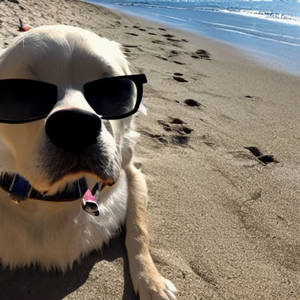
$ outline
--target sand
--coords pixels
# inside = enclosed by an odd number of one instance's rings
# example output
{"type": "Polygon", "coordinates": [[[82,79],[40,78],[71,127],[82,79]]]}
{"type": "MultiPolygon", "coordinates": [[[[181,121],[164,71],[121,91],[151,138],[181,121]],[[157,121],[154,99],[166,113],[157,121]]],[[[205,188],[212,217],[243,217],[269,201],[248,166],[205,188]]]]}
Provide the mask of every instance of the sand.
{"type": "MultiPolygon", "coordinates": [[[[144,103],[148,110],[148,116],[138,115],[136,125],[141,137],[136,150],[137,158],[146,176],[150,192],[149,213],[149,229],[151,236],[151,252],[161,273],[174,282],[179,291],[178,299],[300,299],[300,131],[300,79],[259,65],[252,61],[244,54],[226,45],[171,29],[164,26],[119,14],[78,1],[39,0],[27,0],[11,1],[0,1],[0,47],[5,48],[17,34],[17,16],[21,16],[24,22],[33,26],[61,23],[83,27],[121,43],[131,64],[133,73],[145,73],[150,80],[145,89],[144,103]]],[[[135,299],[129,277],[122,236],[117,238],[101,253],[93,253],[75,265],[73,270],[63,275],[58,272],[45,273],[36,268],[14,271],[0,270],[0,299],[135,299]]]]}

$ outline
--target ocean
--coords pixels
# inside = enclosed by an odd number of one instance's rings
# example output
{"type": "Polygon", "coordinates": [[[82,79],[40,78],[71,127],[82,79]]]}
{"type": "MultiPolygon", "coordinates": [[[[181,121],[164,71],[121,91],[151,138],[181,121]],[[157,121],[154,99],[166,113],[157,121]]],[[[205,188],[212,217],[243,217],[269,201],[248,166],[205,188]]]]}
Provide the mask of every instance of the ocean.
{"type": "Polygon", "coordinates": [[[227,43],[245,51],[254,58],[267,65],[282,71],[295,74],[300,76],[300,0],[271,0],[261,1],[257,0],[253,1],[249,0],[241,1],[232,0],[230,1],[220,0],[216,1],[190,0],[162,0],[158,1],[136,0],[91,0],[90,2],[114,9],[133,15],[148,19],[180,29],[185,30],[227,43]]]}

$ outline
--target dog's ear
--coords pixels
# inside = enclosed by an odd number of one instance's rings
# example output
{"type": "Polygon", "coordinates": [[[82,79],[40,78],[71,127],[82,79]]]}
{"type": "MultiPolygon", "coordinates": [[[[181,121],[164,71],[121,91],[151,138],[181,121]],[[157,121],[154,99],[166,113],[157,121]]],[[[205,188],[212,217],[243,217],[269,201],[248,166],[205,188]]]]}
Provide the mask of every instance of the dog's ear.
{"type": "Polygon", "coordinates": [[[18,31],[21,32],[25,32],[31,29],[31,27],[23,24],[23,23],[20,17],[18,18],[19,20],[19,24],[18,31]]]}

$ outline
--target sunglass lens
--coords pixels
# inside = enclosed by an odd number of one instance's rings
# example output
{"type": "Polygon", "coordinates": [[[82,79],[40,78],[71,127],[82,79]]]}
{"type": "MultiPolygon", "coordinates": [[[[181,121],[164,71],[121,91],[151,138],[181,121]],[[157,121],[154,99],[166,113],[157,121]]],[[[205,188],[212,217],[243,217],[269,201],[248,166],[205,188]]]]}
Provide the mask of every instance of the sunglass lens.
{"type": "Polygon", "coordinates": [[[48,83],[38,81],[21,79],[6,79],[4,80],[0,80],[0,122],[17,123],[28,122],[46,117],[54,106],[57,100],[57,90],[56,86],[48,83]]]}
{"type": "Polygon", "coordinates": [[[84,93],[86,98],[88,102],[95,111],[105,119],[116,118],[121,117],[131,112],[135,107],[137,99],[137,89],[135,83],[131,80],[127,78],[107,78],[87,83],[84,87],[84,93]]]}

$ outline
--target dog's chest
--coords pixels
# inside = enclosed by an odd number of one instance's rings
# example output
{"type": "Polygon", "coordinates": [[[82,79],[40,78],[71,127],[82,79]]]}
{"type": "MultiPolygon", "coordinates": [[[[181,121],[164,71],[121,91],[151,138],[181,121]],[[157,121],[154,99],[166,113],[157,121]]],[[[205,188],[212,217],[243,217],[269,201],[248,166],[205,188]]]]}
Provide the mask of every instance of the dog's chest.
{"type": "Polygon", "coordinates": [[[62,269],[72,266],[73,262],[94,249],[101,248],[104,242],[108,241],[124,222],[126,213],[127,203],[127,180],[123,172],[120,179],[114,188],[109,194],[105,195],[105,199],[101,199],[99,207],[100,212],[100,216],[93,216],[82,210],[80,200],[75,202],[62,204],[60,203],[39,203],[35,200],[25,200],[29,202],[17,205],[12,202],[6,193],[0,192],[0,258],[3,265],[7,265],[11,267],[29,265],[32,263],[37,263],[47,269],[54,267],[62,269]]]}

